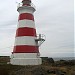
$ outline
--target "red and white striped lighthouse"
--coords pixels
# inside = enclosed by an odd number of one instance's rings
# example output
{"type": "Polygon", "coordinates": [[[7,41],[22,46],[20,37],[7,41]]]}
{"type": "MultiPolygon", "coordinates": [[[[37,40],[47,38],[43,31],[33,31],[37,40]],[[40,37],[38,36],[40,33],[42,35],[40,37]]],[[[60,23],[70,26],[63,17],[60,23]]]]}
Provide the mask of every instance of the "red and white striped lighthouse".
{"type": "MultiPolygon", "coordinates": [[[[34,17],[33,13],[35,12],[35,8],[32,6],[31,1],[32,0],[23,0],[22,3],[22,5],[18,7],[17,11],[19,12],[19,16],[18,25],[16,33],[15,43],[13,51],[11,57],[10,63],[14,65],[38,65],[42,64],[42,61],[39,55],[39,43],[40,39],[42,42],[43,40],[40,36],[38,39],[37,36],[35,26],[34,17]]],[[[41,34],[39,35],[41,36],[41,34]]]]}

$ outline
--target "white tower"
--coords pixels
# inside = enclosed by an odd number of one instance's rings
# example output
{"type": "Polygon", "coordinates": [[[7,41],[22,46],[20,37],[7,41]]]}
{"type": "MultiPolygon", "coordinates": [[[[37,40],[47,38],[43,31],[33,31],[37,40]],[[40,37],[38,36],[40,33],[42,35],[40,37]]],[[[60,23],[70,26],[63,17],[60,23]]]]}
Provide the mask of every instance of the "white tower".
{"type": "Polygon", "coordinates": [[[35,24],[34,20],[34,16],[33,13],[35,12],[35,8],[32,6],[31,1],[32,0],[23,0],[22,3],[22,5],[18,7],[17,11],[19,12],[18,27],[17,28],[15,42],[14,49],[12,53],[10,63],[13,65],[38,65],[42,64],[42,61],[39,54],[39,42],[41,42],[40,45],[44,40],[45,42],[45,40],[41,38],[41,33],[37,39],[35,24]]]}

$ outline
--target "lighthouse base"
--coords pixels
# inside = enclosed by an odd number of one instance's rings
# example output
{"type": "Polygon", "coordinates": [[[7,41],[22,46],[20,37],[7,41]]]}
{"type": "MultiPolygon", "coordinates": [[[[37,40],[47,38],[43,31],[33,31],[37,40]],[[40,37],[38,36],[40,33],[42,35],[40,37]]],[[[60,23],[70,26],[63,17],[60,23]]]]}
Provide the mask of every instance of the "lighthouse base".
{"type": "Polygon", "coordinates": [[[37,53],[15,53],[11,55],[11,58],[10,63],[13,65],[41,65],[42,64],[42,60],[41,59],[38,55],[37,53]]]}

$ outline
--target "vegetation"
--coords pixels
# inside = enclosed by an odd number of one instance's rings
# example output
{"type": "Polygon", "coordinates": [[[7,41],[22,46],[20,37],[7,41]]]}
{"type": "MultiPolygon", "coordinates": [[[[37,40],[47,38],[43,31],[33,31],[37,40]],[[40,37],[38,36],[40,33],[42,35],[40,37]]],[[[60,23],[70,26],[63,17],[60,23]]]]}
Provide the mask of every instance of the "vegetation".
{"type": "Polygon", "coordinates": [[[43,62],[43,64],[42,65],[34,66],[20,66],[8,64],[6,63],[9,62],[9,57],[0,57],[0,75],[75,75],[75,60],[70,60],[66,61],[68,60],[63,60],[55,61],[51,58],[44,57],[44,59],[42,56],[43,62]]]}

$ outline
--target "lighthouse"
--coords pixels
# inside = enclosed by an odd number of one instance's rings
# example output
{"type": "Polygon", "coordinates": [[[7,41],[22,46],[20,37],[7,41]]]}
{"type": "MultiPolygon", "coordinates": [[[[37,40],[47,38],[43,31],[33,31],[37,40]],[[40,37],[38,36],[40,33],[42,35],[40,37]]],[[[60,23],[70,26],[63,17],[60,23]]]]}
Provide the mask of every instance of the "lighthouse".
{"type": "Polygon", "coordinates": [[[37,35],[35,26],[34,13],[36,10],[33,4],[32,4],[31,0],[22,0],[22,3],[20,4],[19,5],[17,9],[17,10],[19,13],[18,24],[16,32],[15,42],[13,50],[11,57],[10,62],[12,65],[38,65],[42,64],[42,59],[40,57],[39,46],[46,40],[44,39],[42,34],[39,34],[37,35]]]}

